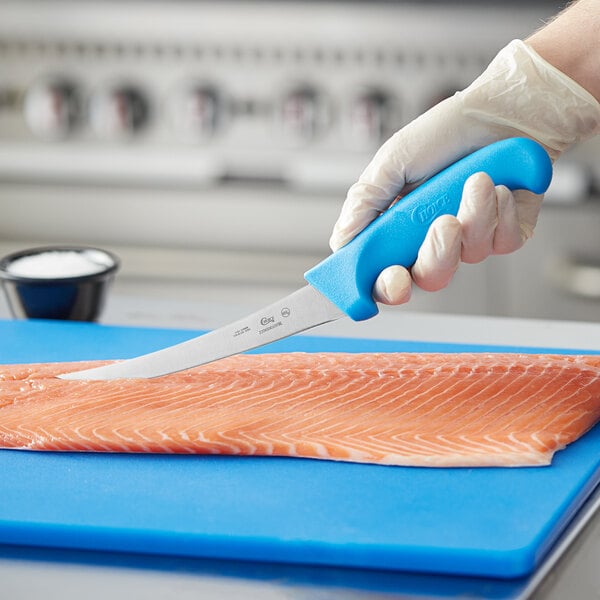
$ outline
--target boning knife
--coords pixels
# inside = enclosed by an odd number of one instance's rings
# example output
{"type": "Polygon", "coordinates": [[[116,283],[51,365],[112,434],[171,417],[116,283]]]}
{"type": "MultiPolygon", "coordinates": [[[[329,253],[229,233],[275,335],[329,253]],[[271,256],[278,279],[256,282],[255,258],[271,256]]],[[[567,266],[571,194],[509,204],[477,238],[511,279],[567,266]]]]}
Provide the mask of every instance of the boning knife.
{"type": "Polygon", "coordinates": [[[183,370],[253,349],[331,321],[347,316],[356,321],[368,319],[379,313],[372,296],[372,288],[377,277],[384,268],[393,265],[412,266],[431,223],[442,214],[457,214],[465,181],[472,174],[482,171],[487,173],[496,185],[504,185],[512,190],[525,189],[537,194],[543,194],[551,182],[552,164],[545,150],[537,143],[527,138],[510,138],[491,144],[461,159],[437,174],[400,200],[375,220],[350,242],[304,274],[308,284],[290,295],[238,321],[185,342],[135,358],[96,368],[60,375],[65,380],[108,380],[122,378],[151,378],[183,370]]]}

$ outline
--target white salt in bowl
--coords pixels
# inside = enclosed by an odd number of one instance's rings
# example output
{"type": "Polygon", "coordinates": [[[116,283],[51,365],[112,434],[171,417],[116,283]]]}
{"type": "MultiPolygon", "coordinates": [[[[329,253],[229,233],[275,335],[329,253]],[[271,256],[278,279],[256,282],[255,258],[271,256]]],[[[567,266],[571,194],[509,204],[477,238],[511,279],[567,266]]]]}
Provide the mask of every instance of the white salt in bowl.
{"type": "Polygon", "coordinates": [[[23,250],[8,255],[0,259],[0,277],[12,315],[16,318],[31,318],[94,321],[98,319],[104,306],[108,290],[120,265],[118,257],[108,251],[90,247],[68,246],[47,246],[23,250]]]}

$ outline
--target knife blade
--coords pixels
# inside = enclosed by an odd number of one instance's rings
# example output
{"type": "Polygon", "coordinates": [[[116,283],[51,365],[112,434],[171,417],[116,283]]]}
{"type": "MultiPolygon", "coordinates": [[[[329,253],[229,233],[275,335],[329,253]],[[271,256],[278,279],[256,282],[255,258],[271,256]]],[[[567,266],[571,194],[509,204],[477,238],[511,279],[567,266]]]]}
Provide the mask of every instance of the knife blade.
{"type": "Polygon", "coordinates": [[[392,206],[345,246],[305,273],[308,284],[290,295],[240,320],[182,343],[135,358],[96,368],[60,375],[65,380],[106,380],[122,378],[150,378],[184,370],[256,348],[334,320],[347,316],[356,321],[368,319],[379,313],[372,296],[372,289],[379,272],[391,265],[412,266],[431,223],[442,214],[457,214],[465,181],[472,174],[482,171],[487,173],[496,185],[504,185],[513,190],[524,189],[540,195],[546,191],[552,178],[552,162],[541,145],[527,138],[511,138],[491,144],[464,157],[435,175],[392,206]]]}

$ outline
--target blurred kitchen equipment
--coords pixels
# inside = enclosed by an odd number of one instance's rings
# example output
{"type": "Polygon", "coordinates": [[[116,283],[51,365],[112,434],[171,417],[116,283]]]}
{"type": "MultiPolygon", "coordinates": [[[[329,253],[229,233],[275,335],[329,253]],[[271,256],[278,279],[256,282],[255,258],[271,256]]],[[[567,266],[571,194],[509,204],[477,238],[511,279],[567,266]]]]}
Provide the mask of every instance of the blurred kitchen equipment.
{"type": "Polygon", "coordinates": [[[0,260],[0,279],[5,292],[12,315],[16,318],[31,318],[94,321],[99,317],[104,306],[108,290],[120,263],[119,259],[108,251],[89,247],[50,246],[27,249],[10,254],[0,260]]]}
{"type": "MultiPolygon", "coordinates": [[[[328,254],[327,241],[347,190],[384,139],[435,103],[470,83],[510,39],[527,36],[564,4],[553,0],[513,1],[297,1],[254,0],[146,2],[3,0],[0,5],[0,254],[13,248],[66,242],[114,248],[125,263],[114,288],[119,294],[144,298],[146,315],[151,297],[197,300],[253,299],[257,307],[293,291],[302,283],[299,275],[328,254]]],[[[555,253],[581,254],[581,239],[594,239],[584,253],[600,256],[595,213],[600,213],[596,192],[600,185],[600,139],[580,146],[559,160],[534,239],[513,257],[462,266],[449,289],[434,295],[415,290],[410,309],[464,313],[599,319],[598,305],[591,300],[575,301],[554,287],[536,253],[547,236],[555,253]],[[557,237],[545,234],[549,222],[572,219],[557,237]],[[520,273],[533,297],[521,303],[522,287],[511,287],[520,273]]],[[[164,323],[165,314],[150,316],[164,323]]]]}

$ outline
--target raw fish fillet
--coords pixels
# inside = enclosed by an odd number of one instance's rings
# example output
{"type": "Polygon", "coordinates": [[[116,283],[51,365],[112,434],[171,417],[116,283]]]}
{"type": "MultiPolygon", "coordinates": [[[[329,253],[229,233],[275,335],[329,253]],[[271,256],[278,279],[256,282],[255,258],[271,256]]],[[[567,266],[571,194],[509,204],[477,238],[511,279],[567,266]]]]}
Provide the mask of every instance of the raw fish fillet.
{"type": "Polygon", "coordinates": [[[0,366],[0,447],[32,450],[67,451],[271,455],[383,464],[442,467],[455,466],[518,466],[550,464],[553,454],[588,431],[600,419],[600,356],[525,355],[521,354],[337,354],[288,353],[236,356],[195,369],[150,380],[68,381],[54,377],[58,374],[105,364],[98,362],[0,366]]]}

